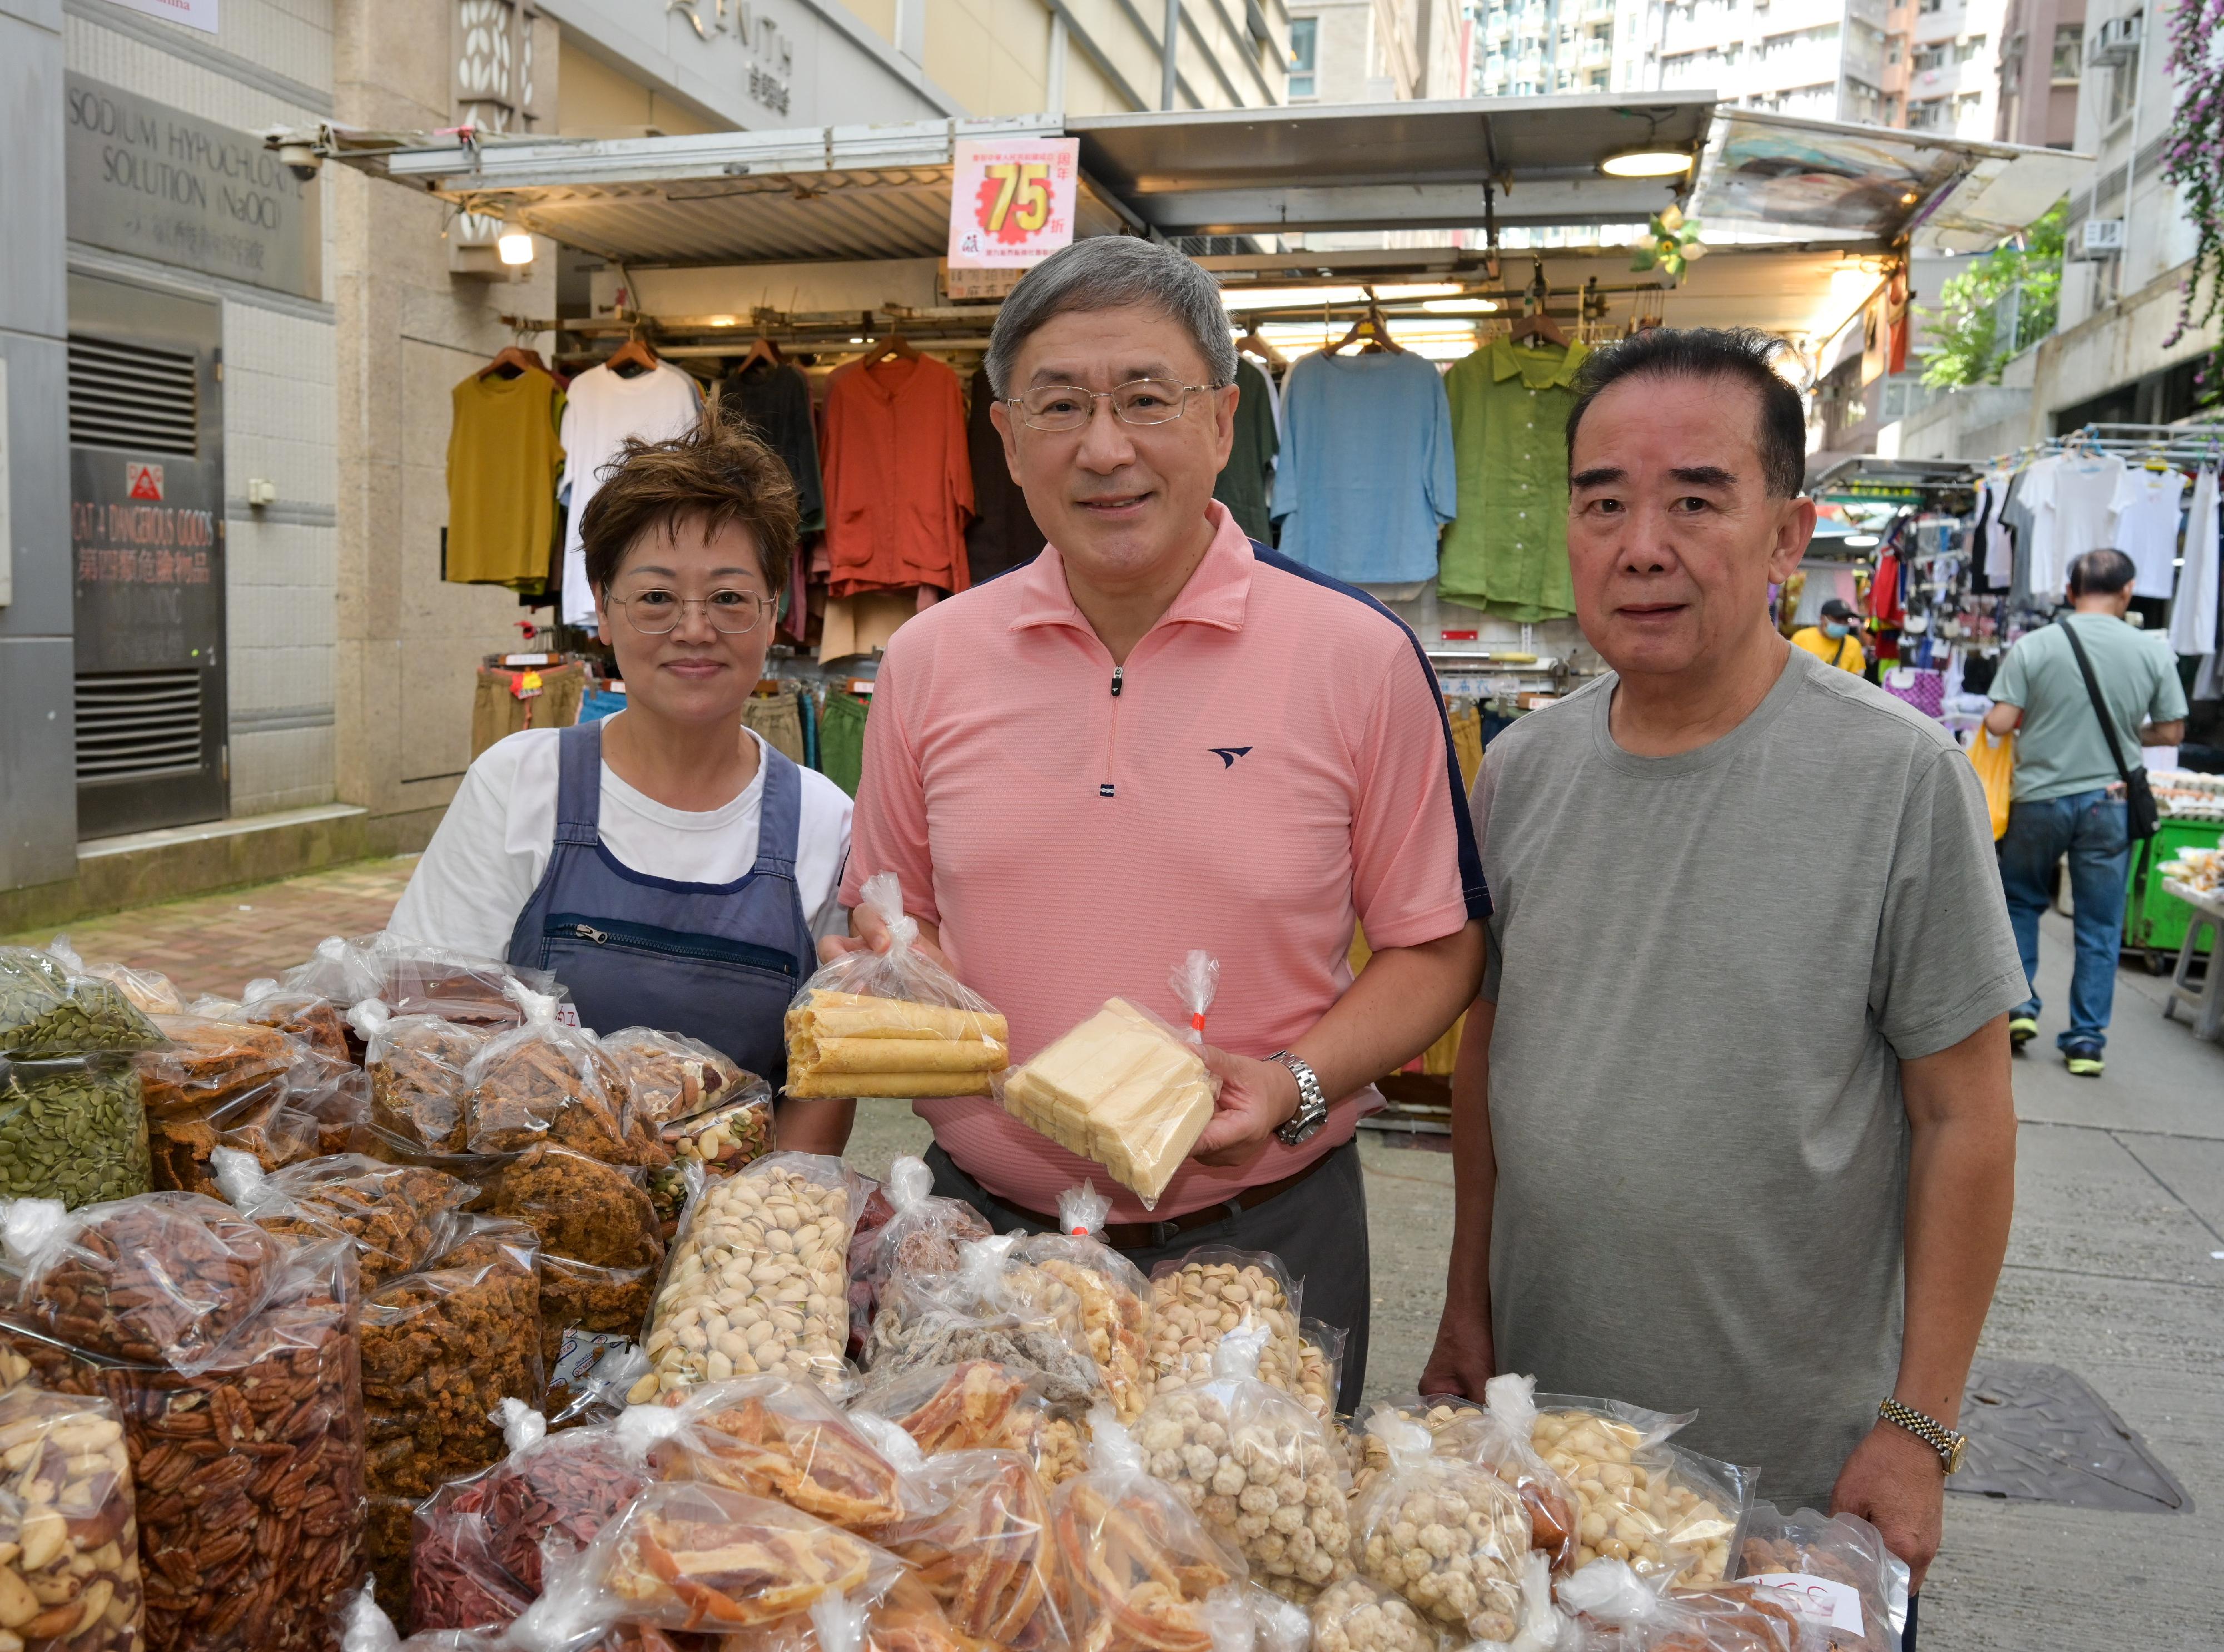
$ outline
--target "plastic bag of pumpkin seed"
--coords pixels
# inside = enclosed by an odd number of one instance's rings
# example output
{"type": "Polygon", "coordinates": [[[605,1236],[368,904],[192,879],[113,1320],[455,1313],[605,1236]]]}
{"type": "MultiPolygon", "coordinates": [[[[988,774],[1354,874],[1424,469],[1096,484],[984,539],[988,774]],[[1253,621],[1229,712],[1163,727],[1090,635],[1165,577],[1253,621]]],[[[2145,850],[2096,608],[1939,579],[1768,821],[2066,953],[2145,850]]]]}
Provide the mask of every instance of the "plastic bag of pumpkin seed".
{"type": "Polygon", "coordinates": [[[0,1056],[0,1198],[59,1198],[69,1208],[145,1193],[149,1188],[149,1149],[138,1072],[129,1054],[95,1054],[28,1058],[0,1056]]]}
{"type": "Polygon", "coordinates": [[[25,1055],[74,1055],[98,1052],[130,1053],[161,1048],[168,1041],[115,982],[73,972],[50,953],[11,946],[0,948],[0,1053],[25,1055]]]}

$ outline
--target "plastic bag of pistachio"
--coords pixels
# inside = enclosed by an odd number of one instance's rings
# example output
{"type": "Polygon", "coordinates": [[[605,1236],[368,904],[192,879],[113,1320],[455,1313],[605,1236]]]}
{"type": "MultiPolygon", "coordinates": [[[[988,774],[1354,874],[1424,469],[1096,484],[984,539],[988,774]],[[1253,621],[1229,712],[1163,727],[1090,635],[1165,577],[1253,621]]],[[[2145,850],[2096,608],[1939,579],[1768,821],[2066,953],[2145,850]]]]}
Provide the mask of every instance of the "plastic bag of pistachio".
{"type": "Polygon", "coordinates": [[[95,1054],[27,1059],[0,1055],[0,1196],[56,1198],[71,1208],[144,1193],[149,1187],[149,1149],[139,1076],[129,1054],[95,1054]]]}

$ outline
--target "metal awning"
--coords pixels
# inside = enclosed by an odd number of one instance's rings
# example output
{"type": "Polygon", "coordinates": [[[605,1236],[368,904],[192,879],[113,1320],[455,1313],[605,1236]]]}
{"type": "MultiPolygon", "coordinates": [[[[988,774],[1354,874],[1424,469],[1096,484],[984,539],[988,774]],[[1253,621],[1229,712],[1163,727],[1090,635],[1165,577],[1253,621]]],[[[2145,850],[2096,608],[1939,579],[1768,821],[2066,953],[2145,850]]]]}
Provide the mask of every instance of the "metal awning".
{"type": "Polygon", "coordinates": [[[1918,245],[1987,246],[2028,222],[2072,186],[2086,157],[1720,108],[1709,92],[1460,100],[1367,105],[965,120],[622,140],[534,140],[387,147],[375,157],[326,132],[327,152],[421,184],[460,206],[627,264],[698,265],[929,256],[945,249],[954,147],[958,139],[1072,136],[1082,142],[1078,234],[1147,229],[1166,235],[1299,233],[1482,227],[1488,182],[1495,221],[1508,227],[1639,223],[1673,199],[1668,180],[1610,179],[1599,162],[1632,147],[1706,152],[1695,215],[1756,220],[1789,229],[1889,244],[1912,229],[1918,245]]]}

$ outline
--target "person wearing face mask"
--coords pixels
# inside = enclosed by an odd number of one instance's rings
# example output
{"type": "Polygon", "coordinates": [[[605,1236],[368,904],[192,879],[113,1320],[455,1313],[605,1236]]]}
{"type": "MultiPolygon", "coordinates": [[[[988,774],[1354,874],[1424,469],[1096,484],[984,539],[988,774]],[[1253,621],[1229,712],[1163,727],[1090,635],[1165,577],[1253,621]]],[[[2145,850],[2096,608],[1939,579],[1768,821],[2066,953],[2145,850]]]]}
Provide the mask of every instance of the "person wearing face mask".
{"type": "Polygon", "coordinates": [[[1825,662],[1859,675],[1866,669],[1867,657],[1861,642],[1851,636],[1856,619],[1851,606],[1841,598],[1830,598],[1822,604],[1820,623],[1798,630],[1791,638],[1792,644],[1809,652],[1825,662]]]}
{"type": "Polygon", "coordinates": [[[844,927],[837,891],[848,847],[851,801],[833,782],[795,764],[742,725],[742,707],[761,678],[799,529],[795,487],[779,459],[754,436],[711,424],[674,440],[628,442],[582,517],[585,563],[600,628],[628,690],[626,710],[576,728],[528,729],[498,742],[473,763],[389,922],[399,935],[553,972],[587,1026],[601,1033],[641,1024],[699,1038],[778,1086],[785,1074],[784,1011],[815,962],[815,937],[844,927]]]}

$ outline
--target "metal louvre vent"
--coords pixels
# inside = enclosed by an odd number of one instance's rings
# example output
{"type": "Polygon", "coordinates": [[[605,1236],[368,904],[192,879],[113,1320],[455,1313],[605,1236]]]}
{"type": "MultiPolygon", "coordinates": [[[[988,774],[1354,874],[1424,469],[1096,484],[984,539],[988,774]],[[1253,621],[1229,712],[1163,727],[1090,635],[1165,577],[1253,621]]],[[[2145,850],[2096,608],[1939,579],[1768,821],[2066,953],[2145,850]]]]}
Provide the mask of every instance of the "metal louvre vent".
{"type": "Polygon", "coordinates": [[[198,452],[198,375],[195,354],[73,334],[68,340],[69,426],[72,444],[116,447],[190,457],[198,452]]]}
{"type": "Polygon", "coordinates": [[[142,779],[196,771],[202,763],[202,673],[190,669],[79,675],[75,680],[77,780],[80,783],[124,779],[142,779]]]}

